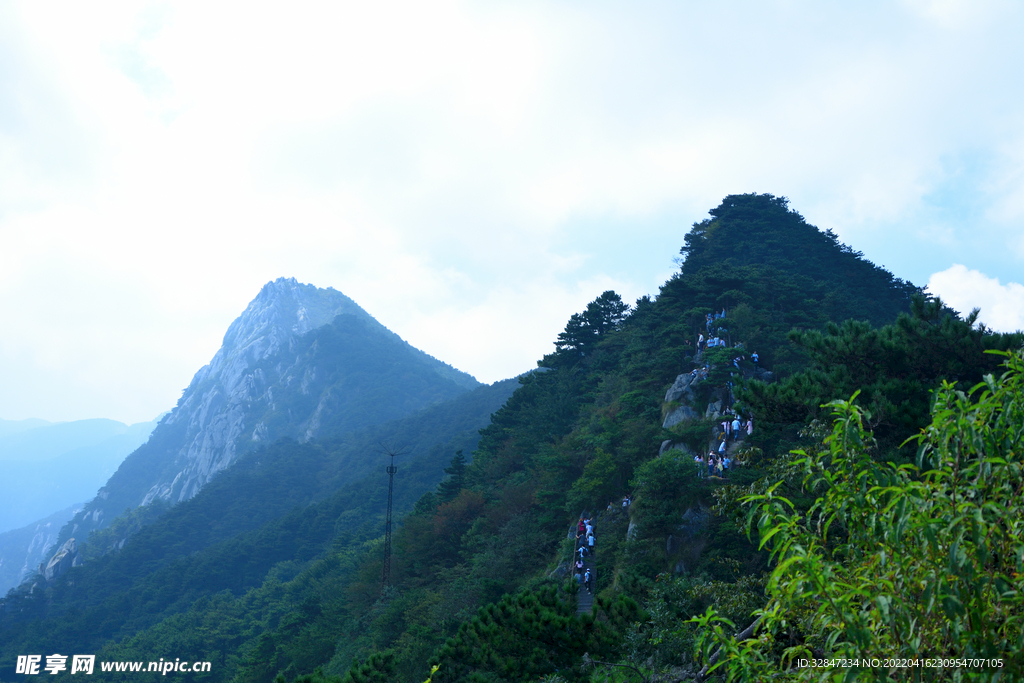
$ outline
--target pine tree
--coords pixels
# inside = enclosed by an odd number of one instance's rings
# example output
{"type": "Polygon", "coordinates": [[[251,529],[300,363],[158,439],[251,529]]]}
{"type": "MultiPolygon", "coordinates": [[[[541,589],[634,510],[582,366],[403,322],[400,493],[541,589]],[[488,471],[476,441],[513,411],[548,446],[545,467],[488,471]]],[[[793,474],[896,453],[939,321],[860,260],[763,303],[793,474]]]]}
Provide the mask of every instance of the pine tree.
{"type": "Polygon", "coordinates": [[[452,460],[450,467],[444,468],[444,472],[450,477],[438,484],[437,495],[437,503],[444,503],[453,500],[464,487],[465,483],[465,474],[467,467],[467,462],[462,450],[458,450],[452,460]]]}

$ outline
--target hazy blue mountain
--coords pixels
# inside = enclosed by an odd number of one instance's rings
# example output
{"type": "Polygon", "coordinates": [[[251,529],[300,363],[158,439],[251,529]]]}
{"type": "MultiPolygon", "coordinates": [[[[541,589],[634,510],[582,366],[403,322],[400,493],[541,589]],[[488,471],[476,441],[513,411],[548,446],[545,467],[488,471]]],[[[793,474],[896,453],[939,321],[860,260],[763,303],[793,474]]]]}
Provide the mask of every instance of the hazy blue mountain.
{"type": "Polygon", "coordinates": [[[92,498],[127,456],[147,440],[156,423],[148,422],[129,425],[106,419],[92,419],[53,424],[38,420],[43,424],[0,438],[0,532],[18,528],[72,505],[92,498]]]}
{"type": "Polygon", "coordinates": [[[45,560],[56,542],[60,529],[83,504],[70,506],[21,528],[0,533],[0,594],[4,594],[34,572],[40,563],[45,560]]]}
{"type": "Polygon", "coordinates": [[[0,419],[0,439],[9,435],[28,430],[38,427],[53,424],[49,421],[37,418],[31,418],[23,420],[8,420],[0,419]]]}
{"type": "Polygon", "coordinates": [[[228,467],[244,452],[286,436],[300,442],[337,435],[400,418],[459,395],[480,385],[474,378],[408,345],[342,293],[282,278],[267,284],[226,332],[223,344],[210,363],[198,371],[172,412],[162,419],[147,443],[129,456],[98,494],[61,532],[61,544],[73,537],[84,540],[90,531],[102,528],[127,509],[159,501],[173,504],[191,499],[214,476],[228,467]]]}
{"type": "Polygon", "coordinates": [[[36,461],[56,457],[78,447],[94,445],[114,436],[124,433],[128,426],[118,421],[106,419],[88,419],[68,422],[52,423],[41,420],[28,420],[8,423],[18,424],[33,423],[33,426],[26,429],[16,429],[0,436],[0,461],[13,460],[29,460],[36,461]]]}

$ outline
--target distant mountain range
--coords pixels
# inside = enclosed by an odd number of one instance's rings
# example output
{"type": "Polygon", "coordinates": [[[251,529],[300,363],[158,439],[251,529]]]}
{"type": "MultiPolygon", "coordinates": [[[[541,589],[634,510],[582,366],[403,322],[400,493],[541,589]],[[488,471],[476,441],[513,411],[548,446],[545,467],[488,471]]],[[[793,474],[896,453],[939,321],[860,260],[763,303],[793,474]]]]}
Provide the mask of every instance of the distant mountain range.
{"type": "Polygon", "coordinates": [[[157,422],[148,422],[129,425],[105,418],[52,424],[41,421],[23,421],[12,424],[41,423],[19,431],[10,430],[0,440],[0,533],[26,525],[70,505],[91,499],[117,468],[127,455],[146,442],[157,422]]]}
{"type": "Polygon", "coordinates": [[[146,441],[156,425],[156,421],[129,425],[106,418],[57,423],[39,419],[17,421],[0,420],[0,562],[0,594],[16,585],[36,568],[56,541],[60,529],[85,502],[91,499],[128,455],[146,441]]]}
{"type": "Polygon", "coordinates": [[[65,523],[83,506],[79,503],[65,508],[21,528],[0,533],[0,594],[4,594],[35,573],[39,565],[51,556],[60,530],[65,523]]]}

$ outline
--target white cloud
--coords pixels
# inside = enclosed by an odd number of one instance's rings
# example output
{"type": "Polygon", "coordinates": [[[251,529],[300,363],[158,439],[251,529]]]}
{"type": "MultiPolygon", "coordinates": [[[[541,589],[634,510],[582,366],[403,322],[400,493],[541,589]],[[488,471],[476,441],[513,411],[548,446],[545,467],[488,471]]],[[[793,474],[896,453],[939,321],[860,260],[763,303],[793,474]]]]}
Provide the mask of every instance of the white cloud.
{"type": "Polygon", "coordinates": [[[932,275],[928,283],[928,289],[952,307],[963,314],[967,314],[976,307],[980,309],[979,320],[991,329],[1001,332],[1012,332],[1024,329],[1024,285],[1013,282],[1002,285],[998,278],[992,278],[977,270],[972,270],[961,264],[955,264],[949,268],[932,275]]]}
{"type": "MultiPolygon", "coordinates": [[[[1023,9],[1004,2],[909,1],[900,5],[826,5],[791,0],[763,3],[491,3],[466,1],[300,2],[278,7],[240,2],[121,2],[53,5],[28,0],[0,5],[0,320],[0,372],[18,381],[0,402],[0,417],[144,419],[171,406],[195,370],[210,359],[226,327],[265,282],[283,275],[341,290],[415,345],[486,380],[531,368],[574,312],[610,286],[630,300],[654,290],[689,226],[729,193],[756,191],[790,196],[794,208],[870,255],[909,254],[897,276],[926,278],[970,246],[974,234],[1021,246],[1019,220],[1024,204],[1024,94],[1009,85],[1024,79],[1023,9]],[[936,210],[931,199],[959,182],[978,198],[980,228],[936,210]],[[987,162],[961,180],[943,161],[973,154],[987,162]]],[[[956,257],[998,276],[1021,271],[1023,246],[956,257]]]]}

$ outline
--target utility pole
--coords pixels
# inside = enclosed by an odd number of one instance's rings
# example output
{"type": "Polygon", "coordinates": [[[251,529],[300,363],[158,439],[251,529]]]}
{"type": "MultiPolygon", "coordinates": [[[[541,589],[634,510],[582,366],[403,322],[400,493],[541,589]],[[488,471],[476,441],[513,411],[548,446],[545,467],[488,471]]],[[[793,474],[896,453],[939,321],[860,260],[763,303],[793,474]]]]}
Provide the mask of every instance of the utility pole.
{"type": "Polygon", "coordinates": [[[384,558],[382,584],[382,593],[385,591],[389,583],[391,554],[393,481],[397,468],[394,464],[394,457],[398,454],[394,449],[386,448],[384,453],[391,457],[391,463],[386,470],[389,476],[389,483],[385,535],[384,558]]]}

